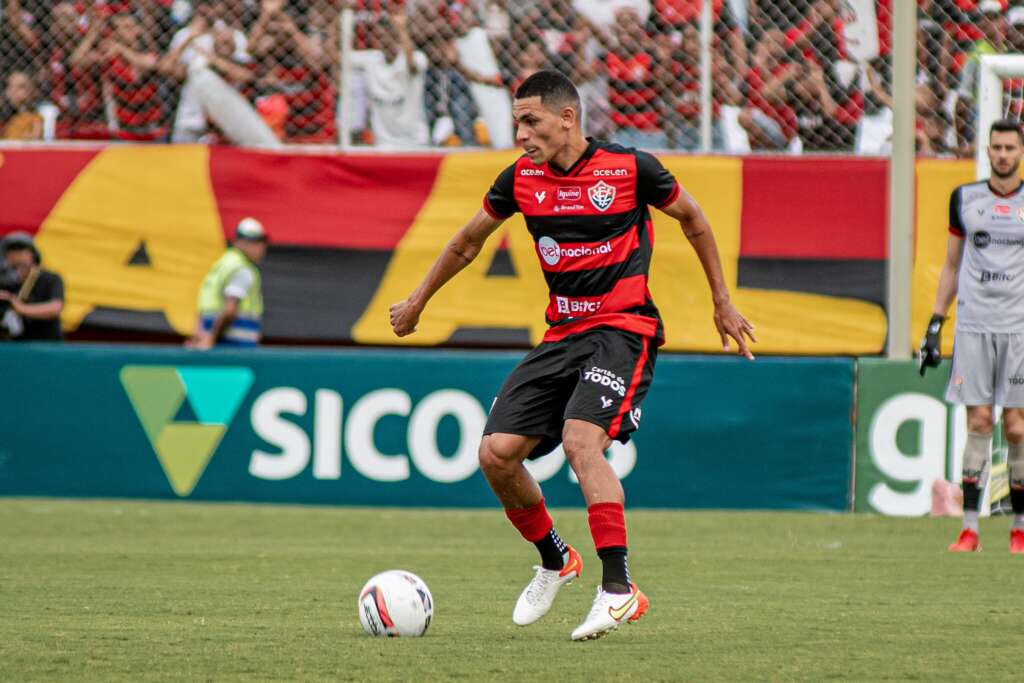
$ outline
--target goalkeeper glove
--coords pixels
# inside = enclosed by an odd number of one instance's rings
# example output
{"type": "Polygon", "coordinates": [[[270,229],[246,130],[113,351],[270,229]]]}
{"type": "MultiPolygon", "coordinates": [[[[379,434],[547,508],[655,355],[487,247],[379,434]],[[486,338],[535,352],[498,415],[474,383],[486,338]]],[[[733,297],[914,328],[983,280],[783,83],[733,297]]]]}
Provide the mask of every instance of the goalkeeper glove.
{"type": "Polygon", "coordinates": [[[919,353],[919,371],[921,376],[924,376],[926,368],[931,367],[938,367],[941,360],[941,330],[942,326],[945,321],[945,317],[934,313],[930,320],[924,337],[922,341],[919,353]]]}

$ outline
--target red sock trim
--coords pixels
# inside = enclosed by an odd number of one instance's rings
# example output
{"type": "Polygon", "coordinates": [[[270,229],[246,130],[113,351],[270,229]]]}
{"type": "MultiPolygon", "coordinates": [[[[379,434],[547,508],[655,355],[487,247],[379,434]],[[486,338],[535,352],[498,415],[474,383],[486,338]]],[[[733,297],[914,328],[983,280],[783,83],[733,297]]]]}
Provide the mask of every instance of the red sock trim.
{"type": "Polygon", "coordinates": [[[608,547],[628,547],[624,511],[624,507],[621,503],[613,502],[596,503],[588,507],[588,519],[596,550],[608,547]]]}
{"type": "Polygon", "coordinates": [[[547,510],[543,499],[535,505],[524,508],[505,509],[505,514],[513,525],[527,541],[534,543],[545,537],[553,527],[553,522],[547,510]]]}

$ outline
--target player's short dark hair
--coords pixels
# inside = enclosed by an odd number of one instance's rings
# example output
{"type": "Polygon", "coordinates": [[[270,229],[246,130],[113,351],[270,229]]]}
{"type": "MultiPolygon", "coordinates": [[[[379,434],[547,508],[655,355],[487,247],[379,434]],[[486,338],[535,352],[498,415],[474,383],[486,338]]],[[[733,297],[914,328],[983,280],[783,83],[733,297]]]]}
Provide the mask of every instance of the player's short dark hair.
{"type": "Polygon", "coordinates": [[[551,69],[536,72],[524,80],[515,93],[515,99],[522,99],[539,96],[543,104],[553,109],[569,105],[580,111],[581,106],[579,93],[570,79],[560,71],[551,69]]]}
{"type": "Polygon", "coordinates": [[[1013,132],[1017,133],[1019,141],[1024,145],[1024,130],[1020,121],[1016,121],[1012,119],[1001,119],[994,122],[990,129],[990,138],[992,133],[999,132],[1013,132]]]}

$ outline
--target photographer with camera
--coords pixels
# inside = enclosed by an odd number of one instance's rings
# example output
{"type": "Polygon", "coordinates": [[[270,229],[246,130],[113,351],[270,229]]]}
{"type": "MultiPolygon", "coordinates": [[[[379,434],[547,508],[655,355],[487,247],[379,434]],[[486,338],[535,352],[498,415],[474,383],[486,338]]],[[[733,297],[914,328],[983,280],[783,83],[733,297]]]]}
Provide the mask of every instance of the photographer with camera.
{"type": "Polygon", "coordinates": [[[62,341],[60,317],[64,304],[64,287],[62,279],[58,274],[41,268],[41,256],[31,236],[23,232],[12,232],[0,241],[0,339],[12,339],[18,341],[62,341]]]}

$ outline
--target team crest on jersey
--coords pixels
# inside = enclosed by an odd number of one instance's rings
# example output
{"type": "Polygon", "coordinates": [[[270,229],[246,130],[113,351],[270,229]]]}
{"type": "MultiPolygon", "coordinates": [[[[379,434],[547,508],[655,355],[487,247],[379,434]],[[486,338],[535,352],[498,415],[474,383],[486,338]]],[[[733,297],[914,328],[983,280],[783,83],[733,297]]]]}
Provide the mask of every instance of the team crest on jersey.
{"type": "Polygon", "coordinates": [[[588,189],[588,196],[593,206],[597,209],[602,212],[606,211],[613,203],[616,195],[616,188],[604,181],[600,181],[588,189]]]}

